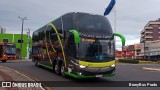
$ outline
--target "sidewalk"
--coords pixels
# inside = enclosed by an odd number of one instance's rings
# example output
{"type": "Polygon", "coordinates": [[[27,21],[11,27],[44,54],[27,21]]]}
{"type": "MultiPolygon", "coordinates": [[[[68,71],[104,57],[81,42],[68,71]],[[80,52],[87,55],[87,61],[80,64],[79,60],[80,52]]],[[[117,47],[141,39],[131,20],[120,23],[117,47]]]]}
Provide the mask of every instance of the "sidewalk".
{"type": "Polygon", "coordinates": [[[31,85],[30,83],[30,85],[26,82],[29,81],[27,82],[31,81],[35,83],[36,83],[35,80],[34,80],[27,76],[15,70],[2,66],[0,66],[0,86],[2,86],[2,82],[5,81],[5,82],[10,81],[14,81],[12,82],[16,81],[21,81],[19,83],[21,84],[18,86],[17,87],[15,83],[13,86],[13,82],[11,85],[13,87],[0,87],[0,90],[46,90],[42,87],[32,87],[34,86],[29,87],[27,87],[31,85]],[[22,83],[21,82],[23,82],[23,86],[22,83]]]}

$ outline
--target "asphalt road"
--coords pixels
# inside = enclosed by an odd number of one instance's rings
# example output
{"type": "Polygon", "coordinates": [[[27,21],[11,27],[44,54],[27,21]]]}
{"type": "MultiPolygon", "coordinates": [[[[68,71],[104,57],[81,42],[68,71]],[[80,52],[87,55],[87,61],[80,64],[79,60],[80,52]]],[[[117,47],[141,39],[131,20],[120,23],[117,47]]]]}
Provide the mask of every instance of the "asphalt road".
{"type": "MultiPolygon", "coordinates": [[[[160,67],[160,65],[152,65],[154,64],[149,65],[145,65],[129,64],[117,64],[116,69],[116,75],[113,77],[107,77],[92,79],[86,79],[78,80],[71,78],[66,78],[59,76],[58,76],[52,72],[53,71],[41,67],[39,68],[35,66],[34,67],[34,63],[30,61],[15,61],[17,62],[11,61],[9,61],[5,63],[0,63],[1,66],[5,66],[10,68],[15,69],[19,71],[24,73],[29,76],[40,81],[55,81],[49,83],[59,84],[70,83],[74,83],[72,87],[72,85],[69,87],[51,87],[52,90],[118,90],[116,89],[121,90],[159,90],[160,88],[160,87],[105,87],[104,85],[100,86],[96,83],[110,84],[110,81],[123,81],[125,82],[118,82],[118,84],[126,83],[125,81],[130,81],[128,82],[135,81],[152,81],[157,82],[155,81],[160,81],[160,71],[152,71],[144,70],[143,67],[147,67],[150,68],[154,67],[155,68],[160,67]]],[[[116,83],[117,85],[117,82],[116,83]]],[[[160,86],[160,83],[159,84],[160,86]]]]}

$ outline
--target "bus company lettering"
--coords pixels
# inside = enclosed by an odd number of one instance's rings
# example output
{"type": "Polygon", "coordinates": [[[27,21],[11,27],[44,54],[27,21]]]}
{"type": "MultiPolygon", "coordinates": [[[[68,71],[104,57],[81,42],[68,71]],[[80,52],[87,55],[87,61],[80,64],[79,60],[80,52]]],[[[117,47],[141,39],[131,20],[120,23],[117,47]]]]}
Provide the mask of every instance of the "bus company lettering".
{"type": "Polygon", "coordinates": [[[99,35],[92,35],[84,33],[79,33],[80,36],[92,38],[111,38],[111,36],[99,35]]]}
{"type": "Polygon", "coordinates": [[[93,35],[85,34],[81,33],[78,34],[81,36],[93,38],[96,36],[93,35]]]}

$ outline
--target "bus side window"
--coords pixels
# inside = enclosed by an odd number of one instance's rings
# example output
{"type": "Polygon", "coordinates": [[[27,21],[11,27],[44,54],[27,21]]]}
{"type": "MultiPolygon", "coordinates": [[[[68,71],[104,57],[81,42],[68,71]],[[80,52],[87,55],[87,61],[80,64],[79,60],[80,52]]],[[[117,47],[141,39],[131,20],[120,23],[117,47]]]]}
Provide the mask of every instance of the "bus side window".
{"type": "Polygon", "coordinates": [[[42,54],[45,55],[46,55],[46,47],[43,46],[42,49],[42,54]]]}

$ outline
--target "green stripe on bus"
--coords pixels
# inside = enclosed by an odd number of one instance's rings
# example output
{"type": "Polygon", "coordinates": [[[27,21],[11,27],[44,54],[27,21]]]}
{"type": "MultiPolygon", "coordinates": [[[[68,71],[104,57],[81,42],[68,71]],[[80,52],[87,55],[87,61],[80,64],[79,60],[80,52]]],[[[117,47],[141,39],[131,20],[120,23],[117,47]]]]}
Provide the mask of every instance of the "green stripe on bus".
{"type": "MultiPolygon", "coordinates": [[[[65,72],[63,73],[65,74],[72,77],[77,78],[95,78],[96,76],[97,75],[84,76],[83,75],[81,76],[71,73],[65,72]]],[[[113,73],[109,74],[105,74],[101,75],[104,77],[108,77],[116,75],[114,74],[116,73],[113,73]]]]}
{"type": "Polygon", "coordinates": [[[53,67],[48,66],[43,64],[38,64],[41,66],[45,67],[49,69],[52,69],[53,71],[53,67]]]}
{"type": "Polygon", "coordinates": [[[80,76],[72,73],[64,72],[64,74],[68,75],[75,78],[94,78],[96,76],[80,76]]]}
{"type": "Polygon", "coordinates": [[[74,39],[76,44],[79,44],[80,43],[80,39],[79,34],[77,30],[69,30],[70,33],[71,31],[74,35],[74,39]]]}

